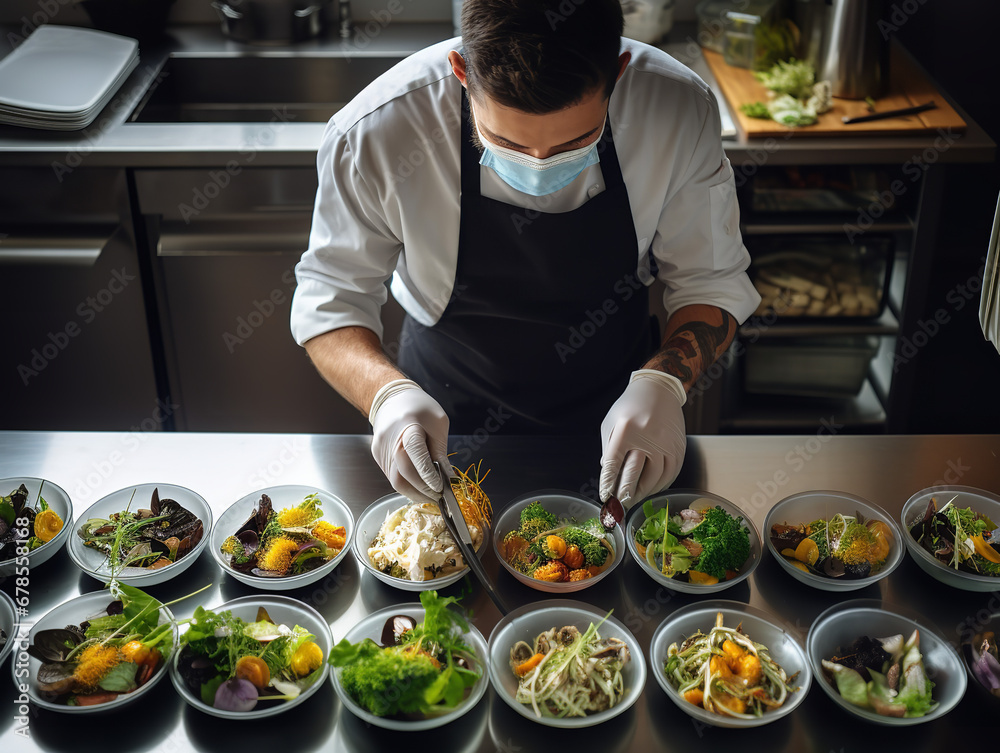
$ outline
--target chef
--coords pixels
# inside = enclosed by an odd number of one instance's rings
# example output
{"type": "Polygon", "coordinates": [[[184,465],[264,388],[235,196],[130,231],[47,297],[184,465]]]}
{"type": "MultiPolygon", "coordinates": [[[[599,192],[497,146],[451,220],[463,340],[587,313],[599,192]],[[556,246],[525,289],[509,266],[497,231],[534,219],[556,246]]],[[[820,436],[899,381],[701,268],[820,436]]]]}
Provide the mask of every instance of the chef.
{"type": "Polygon", "coordinates": [[[319,183],[309,247],[298,264],[290,327],[320,373],[339,393],[368,415],[373,428],[373,455],[395,489],[414,500],[437,499],[442,485],[432,461],[448,469],[448,434],[602,434],[600,496],[637,501],[670,485],[679,472],[687,444],[682,407],[694,382],[725,350],[759,299],[745,272],[750,260],[741,240],[733,173],[720,143],[720,112],[711,91],[695,74],[656,48],[623,38],[620,0],[465,0],[461,36],[414,54],[374,81],[328,123],[318,154],[319,183]],[[406,313],[396,363],[383,350],[380,309],[387,297],[386,282],[406,313]],[[662,279],[668,320],[663,339],[651,337],[647,286],[662,279]]]}

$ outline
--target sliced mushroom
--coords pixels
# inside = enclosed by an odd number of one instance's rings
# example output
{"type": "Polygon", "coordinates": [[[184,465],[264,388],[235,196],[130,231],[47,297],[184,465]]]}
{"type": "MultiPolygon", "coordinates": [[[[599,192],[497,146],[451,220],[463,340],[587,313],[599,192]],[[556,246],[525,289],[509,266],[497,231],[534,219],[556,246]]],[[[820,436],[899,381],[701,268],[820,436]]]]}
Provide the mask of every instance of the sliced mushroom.
{"type": "Polygon", "coordinates": [[[533,656],[532,648],[525,641],[518,641],[511,650],[510,658],[512,663],[519,665],[523,663],[533,656]]]}
{"type": "Polygon", "coordinates": [[[579,631],[575,626],[569,625],[570,626],[565,626],[558,631],[557,636],[557,640],[564,645],[568,645],[574,641],[580,635],[579,631]]]}

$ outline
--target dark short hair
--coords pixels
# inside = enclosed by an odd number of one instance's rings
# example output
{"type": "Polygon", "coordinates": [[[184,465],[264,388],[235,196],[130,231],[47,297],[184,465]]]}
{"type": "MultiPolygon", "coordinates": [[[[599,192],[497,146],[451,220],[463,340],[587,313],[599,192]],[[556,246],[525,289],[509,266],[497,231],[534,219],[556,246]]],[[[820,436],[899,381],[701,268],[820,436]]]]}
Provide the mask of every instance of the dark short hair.
{"type": "Polygon", "coordinates": [[[558,111],[576,103],[601,86],[610,97],[618,74],[623,15],[620,0],[465,0],[461,14],[463,55],[466,62],[468,90],[474,97],[483,94],[502,105],[524,112],[539,114],[558,111]]]}

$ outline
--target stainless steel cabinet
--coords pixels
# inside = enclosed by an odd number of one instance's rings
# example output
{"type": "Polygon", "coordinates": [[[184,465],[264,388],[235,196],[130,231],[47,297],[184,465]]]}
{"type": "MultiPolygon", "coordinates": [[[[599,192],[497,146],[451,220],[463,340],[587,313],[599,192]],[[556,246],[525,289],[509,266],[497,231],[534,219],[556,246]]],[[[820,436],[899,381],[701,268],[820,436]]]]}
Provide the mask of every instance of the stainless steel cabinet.
{"type": "Polygon", "coordinates": [[[103,430],[147,430],[168,428],[172,411],[168,403],[159,403],[142,280],[130,212],[125,170],[80,168],[57,174],[50,168],[4,168],[0,174],[0,348],[4,365],[0,372],[0,427],[5,429],[46,430],[80,429],[103,430]]]}
{"type": "Polygon", "coordinates": [[[295,285],[294,267],[307,244],[317,180],[314,168],[244,169],[234,174],[220,169],[140,170],[135,173],[139,207],[146,230],[165,344],[170,391],[179,405],[177,428],[194,431],[236,431],[366,433],[368,420],[325,383],[289,333],[290,304],[295,285]]]}

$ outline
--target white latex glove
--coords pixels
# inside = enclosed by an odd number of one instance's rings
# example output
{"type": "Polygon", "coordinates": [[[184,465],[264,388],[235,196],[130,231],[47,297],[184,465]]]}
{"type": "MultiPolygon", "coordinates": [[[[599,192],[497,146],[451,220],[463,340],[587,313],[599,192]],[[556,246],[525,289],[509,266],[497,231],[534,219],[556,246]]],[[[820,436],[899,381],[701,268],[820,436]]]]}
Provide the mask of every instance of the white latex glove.
{"type": "Polygon", "coordinates": [[[686,396],[681,380],[657,370],[644,369],[632,373],[629,384],[619,399],[614,403],[601,425],[602,447],[601,473],[599,487],[600,499],[605,502],[613,493],[626,508],[630,500],[638,501],[669,486],[676,478],[681,468],[686,448],[685,422],[682,409],[686,396]]]}
{"type": "Polygon", "coordinates": [[[412,380],[402,379],[389,382],[376,393],[369,414],[369,420],[373,428],[372,454],[394,489],[415,502],[438,502],[442,488],[442,479],[432,463],[437,460],[445,474],[452,475],[452,468],[447,456],[447,442],[449,430],[449,419],[441,405],[412,380]]]}

